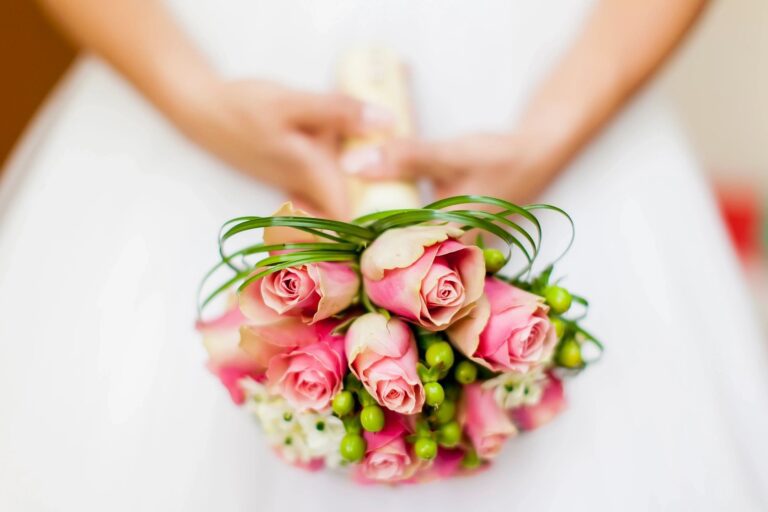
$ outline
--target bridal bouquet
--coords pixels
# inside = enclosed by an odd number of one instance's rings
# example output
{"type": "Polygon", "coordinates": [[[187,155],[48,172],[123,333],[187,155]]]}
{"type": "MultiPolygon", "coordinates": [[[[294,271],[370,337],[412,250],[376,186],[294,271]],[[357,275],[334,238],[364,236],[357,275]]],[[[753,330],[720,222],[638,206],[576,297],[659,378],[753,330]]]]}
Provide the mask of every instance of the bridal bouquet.
{"type": "Polygon", "coordinates": [[[221,261],[204,279],[200,312],[214,300],[227,302],[228,310],[217,318],[197,322],[210,356],[209,365],[236,402],[255,415],[273,449],[286,461],[311,469],[344,468],[359,482],[415,482],[473,472],[498,455],[506,439],[546,423],[564,407],[563,381],[587,367],[590,345],[602,350],[601,343],[581,326],[588,302],[554,282],[551,264],[536,276],[530,271],[541,246],[542,228],[535,214],[548,209],[570,218],[557,207],[546,205],[521,206],[486,196],[461,196],[438,201],[421,209],[392,210],[365,215],[349,223],[311,217],[287,203],[271,217],[239,217],[224,224],[219,241],[221,261]],[[511,277],[499,273],[515,253],[521,256],[522,269],[511,277]],[[228,249],[237,239],[258,232],[264,240],[228,249]],[[215,276],[224,275],[223,282],[206,291],[215,276]]]}

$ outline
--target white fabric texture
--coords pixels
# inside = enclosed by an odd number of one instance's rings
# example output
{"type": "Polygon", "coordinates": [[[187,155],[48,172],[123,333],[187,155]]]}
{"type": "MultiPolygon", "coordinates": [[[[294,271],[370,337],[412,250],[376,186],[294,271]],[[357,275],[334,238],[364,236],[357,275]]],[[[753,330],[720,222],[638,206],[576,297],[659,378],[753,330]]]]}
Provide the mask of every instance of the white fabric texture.
{"type": "MultiPolygon", "coordinates": [[[[606,341],[604,360],[565,385],[570,407],[553,424],[510,441],[493,468],[477,476],[419,486],[360,487],[334,473],[307,473],[284,464],[271,452],[251,418],[235,406],[204,366],[205,354],[194,328],[194,297],[199,278],[215,260],[215,236],[222,221],[240,214],[269,214],[283,200],[279,193],[237,174],[186,141],[127,84],[99,61],[87,58],[78,62],[31,128],[6,169],[0,197],[0,510],[51,511],[455,510],[765,510],[768,506],[768,388],[766,347],[705,182],[673,119],[651,91],[644,92],[567,170],[543,198],[568,210],[577,222],[577,243],[558,269],[567,285],[593,302],[587,327],[606,341]]],[[[229,77],[263,76],[318,91],[331,87],[337,56],[351,45],[373,42],[390,45],[410,62],[420,131],[429,138],[505,128],[520,109],[527,95],[577,29],[588,4],[566,0],[469,2],[454,0],[325,1],[177,0],[175,10],[191,34],[229,77]]],[[[556,219],[547,219],[544,239],[556,241],[568,232],[556,219]]]]}

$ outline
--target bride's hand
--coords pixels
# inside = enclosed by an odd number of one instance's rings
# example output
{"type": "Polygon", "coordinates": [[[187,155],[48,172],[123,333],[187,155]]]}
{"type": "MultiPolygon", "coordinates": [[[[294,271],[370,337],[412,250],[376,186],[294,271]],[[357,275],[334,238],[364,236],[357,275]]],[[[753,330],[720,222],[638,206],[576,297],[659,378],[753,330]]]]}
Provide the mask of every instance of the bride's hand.
{"type": "Polygon", "coordinates": [[[401,178],[405,179],[428,178],[434,183],[436,196],[441,197],[468,194],[490,195],[518,203],[529,203],[544,189],[554,176],[560,164],[554,153],[545,150],[542,145],[532,143],[517,134],[474,134],[437,142],[432,142],[415,139],[402,139],[394,141],[382,148],[377,158],[369,158],[367,168],[356,170],[363,175],[375,179],[401,178]]]}
{"type": "Polygon", "coordinates": [[[340,143],[347,136],[366,132],[385,122],[380,113],[350,98],[337,94],[319,94],[295,90],[265,81],[215,82],[183,101],[172,116],[180,128],[197,143],[233,166],[271,185],[281,188],[290,196],[307,204],[319,213],[345,219],[347,213],[346,184],[338,166],[340,143]]]}

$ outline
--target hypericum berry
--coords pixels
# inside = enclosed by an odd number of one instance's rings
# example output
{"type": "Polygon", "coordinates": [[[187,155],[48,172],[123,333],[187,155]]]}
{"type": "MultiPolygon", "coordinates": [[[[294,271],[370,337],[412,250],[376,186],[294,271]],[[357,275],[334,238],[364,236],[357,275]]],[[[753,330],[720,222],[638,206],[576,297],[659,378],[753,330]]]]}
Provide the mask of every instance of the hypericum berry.
{"type": "Polygon", "coordinates": [[[485,263],[487,273],[494,274],[501,270],[506,263],[506,259],[504,255],[500,250],[491,248],[485,248],[483,252],[485,263]]]}
{"type": "Polygon", "coordinates": [[[430,460],[434,459],[437,454],[437,444],[433,439],[421,437],[416,440],[414,444],[414,452],[416,456],[423,460],[430,460]]]}
{"type": "Polygon", "coordinates": [[[558,286],[550,286],[545,289],[544,294],[546,301],[554,313],[561,314],[565,313],[570,308],[572,301],[572,296],[566,289],[558,286]]]}
{"type": "Polygon", "coordinates": [[[342,439],[340,445],[340,455],[346,460],[350,462],[356,462],[362,459],[365,453],[366,447],[366,443],[363,437],[358,434],[346,434],[342,439]]]}
{"type": "Polygon", "coordinates": [[[418,336],[419,344],[425,351],[434,344],[444,340],[438,334],[432,333],[423,333],[418,336]]]}
{"type": "Polygon", "coordinates": [[[447,423],[451,421],[455,417],[456,409],[456,403],[451,400],[445,400],[437,409],[435,412],[435,419],[438,424],[442,425],[447,423]]]}
{"type": "Polygon", "coordinates": [[[466,469],[473,469],[478,467],[482,463],[474,449],[469,449],[465,454],[461,462],[461,466],[466,469]]]}
{"type": "Polygon", "coordinates": [[[332,404],[332,409],[337,416],[341,417],[347,415],[353,410],[355,403],[353,394],[349,391],[343,390],[338,393],[333,399],[332,404]]]}
{"type": "Polygon", "coordinates": [[[424,384],[425,398],[426,403],[431,406],[438,406],[444,402],[445,398],[445,393],[443,388],[441,384],[437,382],[431,382],[424,384]]]}
{"type": "Polygon", "coordinates": [[[358,399],[361,405],[364,407],[371,405],[377,405],[376,399],[371,396],[366,389],[362,388],[358,390],[358,399]]]}
{"type": "Polygon", "coordinates": [[[342,420],[346,433],[351,434],[361,434],[362,428],[359,415],[348,415],[344,417],[343,416],[342,420]]]}
{"type": "Polygon", "coordinates": [[[570,339],[563,342],[560,346],[557,353],[556,360],[559,365],[568,368],[579,368],[583,366],[584,362],[581,353],[581,349],[579,344],[575,339],[570,339]]]}
{"type": "Polygon", "coordinates": [[[464,360],[460,362],[457,366],[454,372],[455,377],[457,382],[461,384],[470,384],[476,380],[477,376],[477,368],[474,364],[469,361],[464,360]]]}
{"type": "Polygon", "coordinates": [[[370,405],[363,408],[360,414],[360,419],[363,429],[370,432],[378,432],[383,429],[385,422],[385,418],[384,413],[381,407],[377,405],[370,405]]]}
{"type": "Polygon", "coordinates": [[[457,421],[452,421],[440,427],[438,431],[438,440],[441,445],[450,448],[455,447],[460,442],[462,433],[461,427],[457,421]]]}
{"type": "Polygon", "coordinates": [[[454,362],[454,353],[450,344],[444,341],[440,341],[430,345],[425,354],[425,360],[430,367],[439,367],[444,370],[450,369],[454,362]]]}
{"type": "Polygon", "coordinates": [[[553,318],[551,321],[553,327],[554,327],[557,338],[560,339],[563,335],[565,331],[565,323],[562,319],[558,318],[553,318]]]}

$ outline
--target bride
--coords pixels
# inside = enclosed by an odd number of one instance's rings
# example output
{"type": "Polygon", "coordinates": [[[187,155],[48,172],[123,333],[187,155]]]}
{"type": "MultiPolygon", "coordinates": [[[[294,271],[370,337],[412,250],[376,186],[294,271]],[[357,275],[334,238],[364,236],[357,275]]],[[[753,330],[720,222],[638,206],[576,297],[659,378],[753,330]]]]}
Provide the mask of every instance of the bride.
{"type": "MultiPolygon", "coordinates": [[[[0,189],[0,510],[395,510],[400,508],[482,510],[765,510],[768,506],[768,359],[732,255],[695,162],[677,126],[651,88],[635,94],[672,51],[704,6],[704,0],[546,0],[542,1],[320,0],[172,0],[45,0],[45,7],[94,57],[83,57],[60,85],[15,152],[0,189]],[[344,170],[370,177],[429,178],[437,195],[488,194],[522,203],[540,197],[571,212],[579,229],[576,245],[559,269],[571,286],[592,299],[591,326],[609,345],[604,359],[568,387],[570,406],[557,423],[510,443],[492,470],[475,477],[417,487],[359,488],[330,474],[307,474],[278,462],[246,416],[233,407],[203,367],[204,353],[193,327],[196,281],[214,260],[214,233],[224,220],[242,214],[269,214],[287,195],[329,216],[347,216],[344,170]],[[348,48],[368,42],[387,45],[405,57],[412,71],[420,137],[402,138],[339,163],[339,141],[387,121],[385,112],[330,91],[336,59],[348,48]]],[[[546,234],[556,240],[560,227],[552,224],[546,234]]]]}

